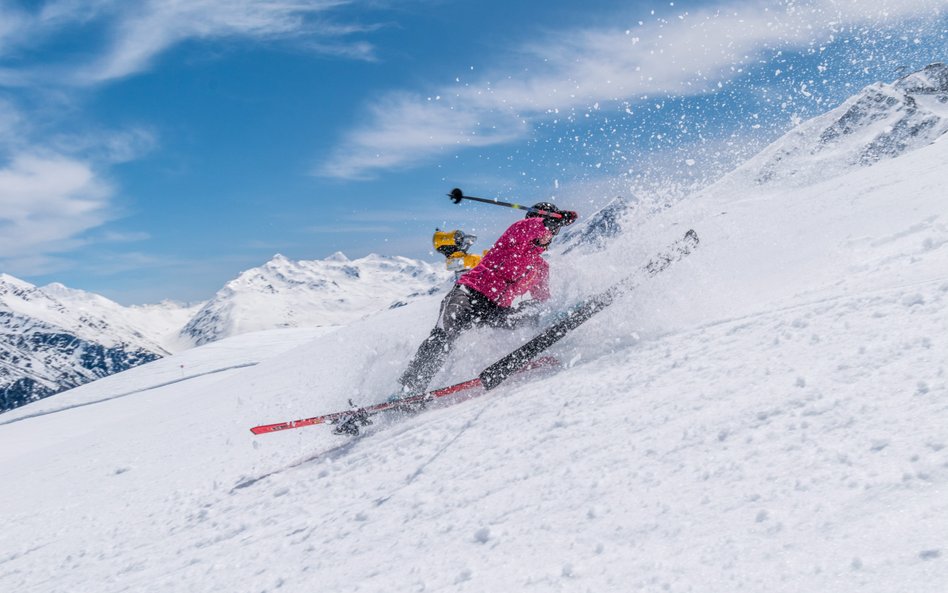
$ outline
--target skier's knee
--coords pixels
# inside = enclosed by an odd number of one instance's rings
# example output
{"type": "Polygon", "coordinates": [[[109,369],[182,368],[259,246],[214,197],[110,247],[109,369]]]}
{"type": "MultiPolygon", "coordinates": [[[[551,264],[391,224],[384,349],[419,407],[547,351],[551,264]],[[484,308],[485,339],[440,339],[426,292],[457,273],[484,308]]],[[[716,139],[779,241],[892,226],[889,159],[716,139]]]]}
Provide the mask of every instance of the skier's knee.
{"type": "Polygon", "coordinates": [[[436,326],[431,332],[426,340],[427,344],[432,347],[436,346],[442,346],[449,341],[448,333],[446,330],[436,326]]]}

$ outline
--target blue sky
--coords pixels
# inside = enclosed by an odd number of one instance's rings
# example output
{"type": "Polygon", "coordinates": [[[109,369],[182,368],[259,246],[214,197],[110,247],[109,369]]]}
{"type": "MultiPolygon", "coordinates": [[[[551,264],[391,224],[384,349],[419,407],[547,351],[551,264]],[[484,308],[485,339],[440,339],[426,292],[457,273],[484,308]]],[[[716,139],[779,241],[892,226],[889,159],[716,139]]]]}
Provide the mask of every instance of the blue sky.
{"type": "Polygon", "coordinates": [[[947,58],[948,0],[685,2],[432,0],[54,0],[43,2],[0,0],[0,270],[37,284],[56,281],[128,303],[204,300],[241,271],[264,263],[277,252],[294,259],[318,259],[340,249],[353,258],[373,252],[431,259],[429,237],[435,227],[473,230],[485,247],[516,215],[507,209],[451,204],[443,195],[457,185],[469,193],[527,202],[550,200],[586,213],[617,195],[673,195],[712,178],[799,121],[828,110],[864,86],[947,58]]]}

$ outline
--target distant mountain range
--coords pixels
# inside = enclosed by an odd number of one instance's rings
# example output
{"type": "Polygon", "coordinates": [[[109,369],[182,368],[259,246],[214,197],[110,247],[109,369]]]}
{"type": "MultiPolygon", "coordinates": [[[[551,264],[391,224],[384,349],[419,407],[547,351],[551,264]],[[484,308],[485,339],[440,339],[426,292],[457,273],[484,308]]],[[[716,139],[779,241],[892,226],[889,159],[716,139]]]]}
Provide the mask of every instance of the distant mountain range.
{"type": "Polygon", "coordinates": [[[193,310],[168,303],[144,307],[124,307],[101,296],[55,284],[40,288],[6,274],[0,274],[0,412],[164,356],[173,350],[174,337],[193,310]]]}
{"type": "Polygon", "coordinates": [[[160,358],[174,352],[238,334],[272,328],[341,325],[390,307],[395,307],[435,291],[451,275],[442,268],[409,258],[372,255],[352,261],[339,252],[322,261],[292,261],[279,254],[262,266],[244,272],[223,287],[210,301],[189,307],[168,302],[157,305],[125,307],[102,296],[56,284],[38,287],[6,274],[0,274],[0,411],[11,409],[73,387],[160,358]]]}

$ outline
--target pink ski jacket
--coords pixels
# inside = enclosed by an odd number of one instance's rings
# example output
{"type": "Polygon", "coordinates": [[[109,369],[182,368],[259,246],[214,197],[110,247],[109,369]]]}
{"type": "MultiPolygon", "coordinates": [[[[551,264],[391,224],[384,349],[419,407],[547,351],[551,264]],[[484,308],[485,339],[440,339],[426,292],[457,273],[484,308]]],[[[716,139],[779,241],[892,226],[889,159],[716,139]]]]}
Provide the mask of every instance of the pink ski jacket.
{"type": "Polygon", "coordinates": [[[487,253],[476,267],[461,276],[458,282],[482,294],[500,307],[510,307],[515,298],[529,292],[534,299],[544,301],[549,298],[548,279],[548,264],[540,256],[546,250],[534,242],[551,234],[540,217],[522,219],[509,227],[487,253]]]}

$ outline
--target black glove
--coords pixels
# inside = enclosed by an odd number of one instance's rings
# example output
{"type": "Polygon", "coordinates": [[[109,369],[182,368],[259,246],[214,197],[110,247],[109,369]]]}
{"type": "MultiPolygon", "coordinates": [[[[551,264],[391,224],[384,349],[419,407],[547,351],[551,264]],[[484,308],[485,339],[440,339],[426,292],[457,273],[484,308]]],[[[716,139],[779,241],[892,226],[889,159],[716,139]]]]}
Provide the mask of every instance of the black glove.
{"type": "Polygon", "coordinates": [[[505,317],[505,326],[512,328],[525,324],[536,324],[541,316],[545,311],[545,304],[536,300],[526,300],[510,310],[505,317]]]}

